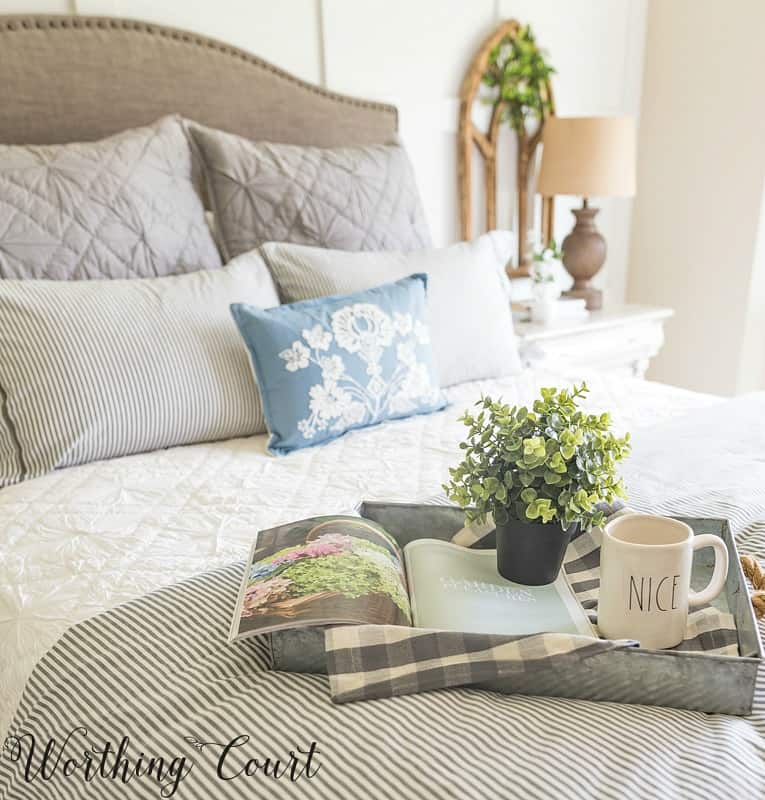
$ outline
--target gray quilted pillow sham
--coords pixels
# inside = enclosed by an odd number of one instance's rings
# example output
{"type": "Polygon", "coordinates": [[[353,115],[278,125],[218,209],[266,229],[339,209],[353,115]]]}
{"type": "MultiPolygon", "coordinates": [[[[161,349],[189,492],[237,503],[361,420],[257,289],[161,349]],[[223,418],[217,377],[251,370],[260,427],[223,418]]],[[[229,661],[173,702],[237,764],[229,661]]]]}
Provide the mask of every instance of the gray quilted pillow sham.
{"type": "Polygon", "coordinates": [[[183,125],[178,117],[167,117],[150,126],[129,130],[100,141],[46,146],[0,145],[0,277],[22,279],[42,278],[59,280],[105,278],[152,277],[221,267],[220,257],[205,219],[203,206],[192,182],[192,154],[183,125]]]}
{"type": "Polygon", "coordinates": [[[266,308],[279,303],[269,271],[257,253],[244,254],[221,269],[160,278],[102,281],[0,280],[0,351],[3,355],[0,377],[0,487],[33,478],[59,467],[178,445],[252,435],[265,430],[262,408],[247,351],[228,308],[232,302],[244,302],[266,308]]]}
{"type": "Polygon", "coordinates": [[[430,246],[430,238],[412,168],[404,149],[397,145],[379,145],[326,148],[254,142],[235,135],[189,123],[191,136],[199,151],[225,259],[231,258],[269,241],[278,241],[353,251],[389,250],[408,251],[430,246]]]}

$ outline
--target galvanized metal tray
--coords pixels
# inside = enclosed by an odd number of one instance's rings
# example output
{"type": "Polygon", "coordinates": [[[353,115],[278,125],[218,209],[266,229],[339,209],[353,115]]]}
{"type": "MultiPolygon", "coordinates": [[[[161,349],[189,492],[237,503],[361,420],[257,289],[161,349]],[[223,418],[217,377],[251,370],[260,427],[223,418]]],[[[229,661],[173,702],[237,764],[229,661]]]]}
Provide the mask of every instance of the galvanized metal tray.
{"type": "MultiPolygon", "coordinates": [[[[712,533],[722,537],[729,551],[730,567],[725,589],[715,601],[715,606],[734,615],[737,630],[740,657],[709,655],[702,652],[665,651],[633,648],[608,652],[562,669],[520,674],[481,686],[501,693],[552,696],[600,701],[673,707],[712,713],[745,715],[751,712],[756,677],[763,654],[758,631],[734,540],[727,519],[680,518],[692,527],[695,534],[712,533]]],[[[418,538],[450,539],[465,523],[465,513],[457,507],[391,503],[365,502],[360,507],[361,515],[380,524],[403,546],[418,538]]],[[[296,672],[326,673],[323,628],[305,628],[271,634],[275,669],[296,672]]],[[[713,567],[713,556],[708,548],[694,553],[692,587],[700,588],[708,583],[713,567]]],[[[494,548],[494,538],[492,533],[478,544],[485,548],[494,548]]]]}

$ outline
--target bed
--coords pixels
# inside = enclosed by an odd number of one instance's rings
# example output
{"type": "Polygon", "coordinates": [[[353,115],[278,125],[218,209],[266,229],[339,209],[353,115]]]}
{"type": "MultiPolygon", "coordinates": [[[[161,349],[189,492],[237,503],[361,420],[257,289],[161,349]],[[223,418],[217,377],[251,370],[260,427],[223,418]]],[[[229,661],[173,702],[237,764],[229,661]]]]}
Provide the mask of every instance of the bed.
{"type": "MultiPolygon", "coordinates": [[[[277,460],[267,454],[265,435],[165,449],[69,467],[0,489],[0,731],[7,731],[34,665],[70,626],[161,587],[243,559],[257,530],[317,513],[343,513],[363,500],[425,501],[436,496],[458,452],[459,412],[485,392],[528,403],[541,387],[561,382],[560,377],[527,369],[513,378],[461,384],[448,389],[449,406],[441,412],[381,424],[277,460]]],[[[496,695],[486,691],[458,689],[333,708],[327,697],[326,677],[268,672],[266,657],[248,667],[256,676],[249,706],[231,709],[231,731],[204,731],[203,715],[188,736],[249,734],[253,757],[277,756],[316,740],[323,765],[315,780],[300,783],[237,781],[215,783],[215,796],[436,798],[533,797],[755,797],[765,794],[765,685],[760,681],[751,718],[711,716],[693,712],[558,699],[496,695]]],[[[0,142],[63,142],[95,139],[175,111],[251,138],[328,146],[389,141],[397,129],[395,108],[340,96],[303,83],[248,54],[198,36],[136,22],[110,19],[30,17],[0,19],[0,60],[5,78],[0,84],[0,142]]],[[[742,550],[765,557],[765,430],[760,422],[765,401],[761,395],[731,402],[646,381],[628,381],[590,375],[590,408],[612,411],[617,429],[632,431],[636,448],[624,471],[634,508],[731,519],[742,550]]],[[[8,768],[0,769],[0,799],[56,796],[43,783],[28,784],[8,768]]],[[[158,797],[157,785],[135,782],[105,795],[101,786],[70,788],[71,796],[158,797]]],[[[208,790],[190,777],[177,796],[200,797],[208,790]]],[[[163,643],[160,633],[156,642],[137,643],[137,655],[163,643]]],[[[143,718],[148,731],[164,722],[143,718]]],[[[179,737],[178,752],[193,745],[179,737]]]]}

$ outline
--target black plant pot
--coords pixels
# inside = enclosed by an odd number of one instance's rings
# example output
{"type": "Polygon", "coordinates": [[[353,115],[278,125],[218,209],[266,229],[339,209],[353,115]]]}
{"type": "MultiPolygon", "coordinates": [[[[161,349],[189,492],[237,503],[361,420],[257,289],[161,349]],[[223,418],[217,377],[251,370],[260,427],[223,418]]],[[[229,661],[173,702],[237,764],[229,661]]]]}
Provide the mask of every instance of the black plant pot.
{"type": "Polygon", "coordinates": [[[564,531],[558,522],[546,523],[524,523],[517,520],[511,520],[496,528],[497,565],[500,575],[511,581],[526,585],[542,585],[552,583],[557,577],[562,564],[566,549],[578,524],[574,524],[564,531]]]}

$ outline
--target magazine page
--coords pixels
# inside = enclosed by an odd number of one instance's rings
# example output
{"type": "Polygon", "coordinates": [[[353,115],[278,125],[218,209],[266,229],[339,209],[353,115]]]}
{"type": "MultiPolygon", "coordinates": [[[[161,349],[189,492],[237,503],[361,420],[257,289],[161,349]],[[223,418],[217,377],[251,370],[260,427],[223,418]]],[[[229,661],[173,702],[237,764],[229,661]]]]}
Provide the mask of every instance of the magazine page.
{"type": "Polygon", "coordinates": [[[246,564],[229,640],[282,629],[341,623],[411,625],[411,613],[401,553],[396,542],[378,525],[359,517],[343,516],[322,516],[288,524],[259,533],[246,564]]]}
{"type": "Polygon", "coordinates": [[[492,550],[473,550],[448,542],[431,539],[420,539],[408,544],[404,551],[409,581],[413,623],[416,627],[467,632],[521,635],[545,632],[557,632],[595,636],[594,630],[585,613],[577,601],[562,570],[554,583],[541,586],[527,586],[511,582],[498,574],[496,564],[496,552],[492,550]]]}

